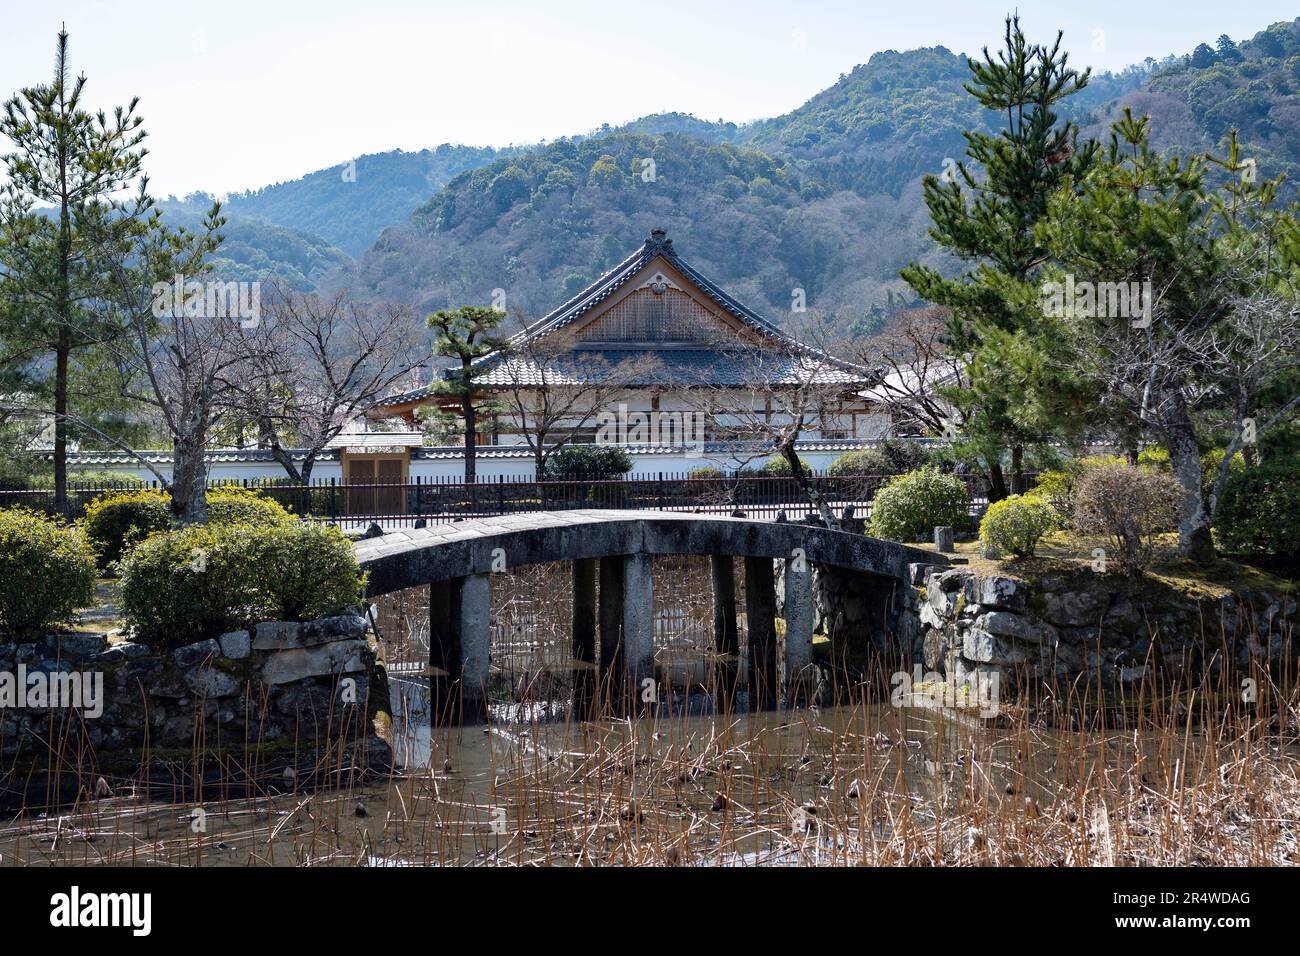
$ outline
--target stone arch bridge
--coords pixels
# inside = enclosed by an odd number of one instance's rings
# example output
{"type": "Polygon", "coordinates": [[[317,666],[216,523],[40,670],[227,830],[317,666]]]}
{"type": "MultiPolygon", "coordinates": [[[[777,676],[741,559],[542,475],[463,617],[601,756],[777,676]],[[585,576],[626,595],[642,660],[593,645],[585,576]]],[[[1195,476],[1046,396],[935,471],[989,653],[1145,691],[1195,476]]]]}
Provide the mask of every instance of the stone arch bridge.
{"type": "Polygon", "coordinates": [[[711,556],[715,636],[719,655],[733,659],[739,654],[732,557],[744,558],[750,696],[755,706],[772,706],[780,699],[775,561],[784,561],[785,682],[789,701],[810,672],[815,612],[812,568],[829,566],[862,574],[873,595],[888,600],[906,578],[908,563],[943,563],[942,556],[899,544],[809,524],[657,511],[576,510],[494,517],[393,532],[357,543],[356,550],[370,598],[418,586],[429,586],[431,667],[435,716],[479,717],[485,712],[488,677],[490,576],[495,572],[541,563],[573,561],[573,655],[580,664],[600,664],[600,675],[623,693],[654,677],[652,556],[661,555],[706,555],[711,556]]]}

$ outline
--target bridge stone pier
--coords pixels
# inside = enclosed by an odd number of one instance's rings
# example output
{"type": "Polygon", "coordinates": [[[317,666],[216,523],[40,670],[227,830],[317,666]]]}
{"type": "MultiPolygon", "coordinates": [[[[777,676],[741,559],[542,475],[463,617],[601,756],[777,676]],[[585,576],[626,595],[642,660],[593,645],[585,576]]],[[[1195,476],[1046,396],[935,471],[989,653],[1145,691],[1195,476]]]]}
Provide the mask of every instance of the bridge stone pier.
{"type": "Polygon", "coordinates": [[[733,557],[743,558],[748,646],[748,683],[753,706],[769,707],[800,700],[811,682],[814,612],[813,567],[824,564],[873,576],[882,587],[901,588],[909,562],[941,563],[936,553],[814,525],[679,513],[575,510],[479,519],[392,533],[358,542],[355,553],[368,577],[367,594],[372,597],[423,585],[429,587],[431,668],[435,720],[474,720],[485,715],[488,695],[491,575],[531,564],[571,561],[573,566],[572,654],[578,665],[574,705],[590,714],[605,700],[628,710],[655,702],[653,557],[659,555],[705,555],[710,556],[719,693],[730,698],[738,685],[738,635],[733,557]],[[776,624],[775,560],[784,562],[785,655],[782,669],[776,624]]]}

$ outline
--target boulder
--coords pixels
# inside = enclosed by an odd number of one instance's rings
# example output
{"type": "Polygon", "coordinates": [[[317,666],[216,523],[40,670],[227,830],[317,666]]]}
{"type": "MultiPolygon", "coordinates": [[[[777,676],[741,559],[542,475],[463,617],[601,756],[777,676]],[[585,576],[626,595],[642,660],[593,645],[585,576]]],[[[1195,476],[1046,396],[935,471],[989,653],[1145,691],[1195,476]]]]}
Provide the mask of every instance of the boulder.
{"type": "Polygon", "coordinates": [[[966,582],[966,595],[968,602],[995,609],[1019,611],[1026,607],[1025,590],[1021,583],[1011,578],[994,575],[968,578],[966,582]]]}
{"type": "Polygon", "coordinates": [[[263,622],[256,625],[252,642],[252,648],[258,650],[279,650],[301,647],[300,636],[302,624],[295,622],[263,622]]]}
{"type": "Polygon", "coordinates": [[[79,659],[94,656],[103,651],[107,643],[107,638],[102,633],[86,632],[74,632],[56,635],[52,639],[53,649],[62,658],[70,657],[79,659]]]}
{"type": "Polygon", "coordinates": [[[947,622],[935,609],[929,601],[928,601],[921,606],[918,617],[921,623],[931,628],[940,629],[946,626],[947,622]]]}
{"type": "Polygon", "coordinates": [[[186,672],[183,679],[186,686],[197,696],[209,699],[236,695],[240,690],[243,682],[238,678],[209,666],[200,666],[186,672]]]}
{"type": "Polygon", "coordinates": [[[308,678],[359,672],[367,667],[366,655],[371,651],[366,640],[352,639],[325,644],[310,648],[284,650],[272,656],[262,668],[262,680],[268,685],[284,684],[308,678]]]}
{"type": "Polygon", "coordinates": [[[995,636],[1013,638],[1021,641],[1028,641],[1034,639],[1033,629],[1023,616],[1006,611],[990,611],[980,615],[975,621],[974,628],[984,631],[995,636]]]}
{"type": "Polygon", "coordinates": [[[220,646],[215,640],[208,639],[177,648],[173,653],[173,657],[178,667],[185,668],[192,667],[205,661],[214,659],[222,654],[220,646]]]}
{"type": "Polygon", "coordinates": [[[1046,591],[1043,596],[1045,617],[1053,624],[1066,627],[1089,627],[1096,628],[1109,603],[1109,595],[1102,591],[1084,588],[1058,591],[1046,591]]]}
{"type": "Polygon", "coordinates": [[[1022,663],[1029,660],[1030,655],[1025,647],[1005,640],[998,636],[974,626],[967,630],[963,638],[962,655],[968,661],[1001,665],[1022,663]]]}
{"type": "Polygon", "coordinates": [[[944,571],[937,575],[938,590],[949,593],[958,591],[964,586],[964,582],[970,575],[969,571],[959,568],[952,568],[944,571]]]}
{"type": "Polygon", "coordinates": [[[300,624],[292,622],[270,622],[256,625],[252,648],[259,650],[284,650],[304,648],[350,639],[363,638],[368,630],[368,619],[359,612],[354,611],[347,613],[300,624]]]}
{"type": "Polygon", "coordinates": [[[221,635],[218,639],[223,657],[235,660],[240,660],[249,656],[251,647],[251,639],[248,630],[238,630],[221,635]]]}

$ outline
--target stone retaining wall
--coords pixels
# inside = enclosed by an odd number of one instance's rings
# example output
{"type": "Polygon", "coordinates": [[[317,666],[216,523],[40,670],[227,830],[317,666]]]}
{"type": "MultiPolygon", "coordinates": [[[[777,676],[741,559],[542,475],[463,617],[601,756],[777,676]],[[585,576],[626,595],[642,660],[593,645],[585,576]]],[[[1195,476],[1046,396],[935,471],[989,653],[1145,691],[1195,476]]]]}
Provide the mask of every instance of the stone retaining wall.
{"type": "Polygon", "coordinates": [[[1153,670],[1172,678],[1188,671],[1216,674],[1226,666],[1244,667],[1253,661],[1275,666],[1294,659],[1300,645],[1294,639],[1298,619],[1296,598],[1267,592],[1243,591],[1212,596],[1182,590],[1153,578],[1134,580],[1082,571],[1045,574],[1029,582],[1007,575],[981,573],[962,567],[934,567],[914,563],[909,569],[913,585],[900,634],[902,649],[911,659],[960,682],[997,672],[1004,688],[1029,680],[1071,680],[1082,675],[1111,687],[1136,684],[1153,670]]]}
{"type": "Polygon", "coordinates": [[[0,643],[0,791],[22,776],[22,768],[74,764],[82,771],[131,773],[132,768],[159,759],[179,761],[211,755],[237,755],[242,761],[303,763],[330,753],[351,768],[384,769],[392,764],[388,685],[380,648],[361,609],[307,623],[271,622],[161,652],[128,640],[109,642],[102,634],[59,634],[37,643],[0,643]]]}

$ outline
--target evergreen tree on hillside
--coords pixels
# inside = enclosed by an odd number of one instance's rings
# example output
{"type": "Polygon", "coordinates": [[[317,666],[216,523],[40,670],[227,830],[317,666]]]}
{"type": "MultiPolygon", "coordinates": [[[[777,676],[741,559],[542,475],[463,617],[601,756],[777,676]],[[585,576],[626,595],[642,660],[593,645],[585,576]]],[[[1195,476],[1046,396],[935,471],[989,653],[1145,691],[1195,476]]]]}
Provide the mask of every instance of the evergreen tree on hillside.
{"type": "Polygon", "coordinates": [[[983,61],[970,61],[971,79],[965,88],[982,106],[1003,118],[1004,126],[995,133],[967,131],[967,162],[958,163],[952,176],[925,178],[924,191],[932,222],[930,235],[944,248],[971,266],[969,271],[950,279],[935,269],[915,263],[902,270],[902,276],[924,300],[951,309],[950,346],[968,357],[969,388],[953,392],[951,398],[964,414],[970,445],[985,459],[995,498],[1007,493],[1001,465],[1002,451],[1010,449],[1015,490],[1023,489],[1023,447],[1078,419],[1085,406],[1074,383],[1049,360],[1055,334],[1039,303],[1038,277],[1049,257],[1033,231],[1055,190],[1085,174],[1098,153],[1094,142],[1079,143],[1075,125],[1058,117],[1058,104],[1085,87],[1090,72],[1069,69],[1059,33],[1051,48],[1028,43],[1015,16],[1006,20],[1005,48],[995,57],[985,48],[983,61]]]}

